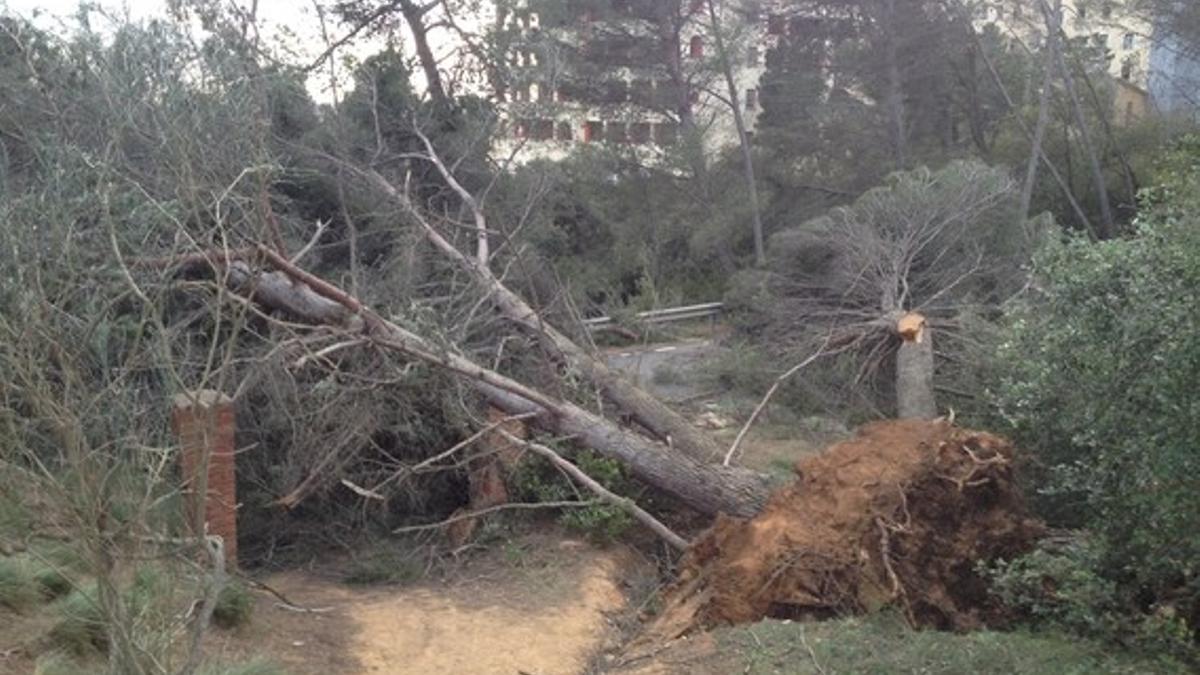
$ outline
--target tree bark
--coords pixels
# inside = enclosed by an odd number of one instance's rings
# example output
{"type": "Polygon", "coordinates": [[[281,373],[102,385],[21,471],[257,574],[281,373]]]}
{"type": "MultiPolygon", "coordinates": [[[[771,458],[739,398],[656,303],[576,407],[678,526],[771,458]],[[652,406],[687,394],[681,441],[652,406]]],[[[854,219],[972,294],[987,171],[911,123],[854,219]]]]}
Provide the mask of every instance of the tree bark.
{"type": "Polygon", "coordinates": [[[436,108],[444,114],[453,108],[441,77],[437,62],[428,41],[428,28],[424,22],[424,15],[435,5],[419,6],[410,0],[398,0],[401,13],[412,35],[419,62],[426,79],[427,90],[436,108]]]}
{"type": "Polygon", "coordinates": [[[331,325],[369,336],[375,344],[449,370],[465,378],[493,405],[511,414],[534,413],[533,423],[551,432],[569,436],[602,455],[622,463],[634,477],[674,497],[707,516],[722,513],[741,516],[754,515],[765,503],[768,493],[765,476],[748,470],[701,461],[621,427],[568,401],[553,398],[457,354],[445,350],[383,318],[335,286],[297,268],[281,258],[262,251],[281,270],[263,274],[241,260],[229,265],[228,285],[260,303],[313,323],[331,325]]]}
{"type": "Polygon", "coordinates": [[[900,319],[896,329],[902,340],[897,356],[896,379],[897,417],[903,419],[911,418],[930,419],[937,417],[937,411],[933,381],[934,365],[932,338],[923,316],[911,312],[900,319]]]}

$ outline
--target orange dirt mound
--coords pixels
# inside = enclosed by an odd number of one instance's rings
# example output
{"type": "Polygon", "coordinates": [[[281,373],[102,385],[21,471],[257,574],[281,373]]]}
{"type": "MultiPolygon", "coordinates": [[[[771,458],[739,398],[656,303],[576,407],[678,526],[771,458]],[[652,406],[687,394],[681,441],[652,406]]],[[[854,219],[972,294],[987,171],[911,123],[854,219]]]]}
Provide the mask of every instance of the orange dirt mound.
{"type": "Polygon", "coordinates": [[[797,481],[775,493],[762,512],[751,520],[722,517],[693,545],[682,562],[680,578],[668,592],[664,610],[650,628],[647,636],[671,639],[697,628],[775,618],[819,617],[874,610],[890,604],[900,606],[915,625],[961,630],[977,627],[995,617],[998,608],[989,600],[985,583],[975,572],[977,561],[1017,555],[1030,549],[1043,527],[1029,515],[1013,480],[1012,448],[1006,440],[990,434],[960,429],[941,421],[904,420],[874,423],[861,428],[857,436],[796,464],[797,481]]]}

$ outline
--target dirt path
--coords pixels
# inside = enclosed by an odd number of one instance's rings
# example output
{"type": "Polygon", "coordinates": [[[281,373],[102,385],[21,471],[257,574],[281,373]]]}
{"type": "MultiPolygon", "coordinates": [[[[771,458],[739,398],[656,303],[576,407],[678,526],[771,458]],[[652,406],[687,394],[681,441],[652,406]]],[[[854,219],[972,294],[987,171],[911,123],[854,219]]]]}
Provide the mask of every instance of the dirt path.
{"type": "Polygon", "coordinates": [[[251,626],[239,635],[225,637],[216,651],[232,658],[267,654],[297,675],[336,673],[371,675],[389,674],[460,673],[476,675],[570,675],[583,672],[592,656],[609,645],[616,634],[608,617],[626,606],[620,580],[630,564],[628,551],[602,550],[575,540],[526,542],[518,555],[509,550],[470,564],[454,582],[407,587],[354,588],[305,572],[290,572],[269,578],[268,583],[306,606],[328,608],[325,612],[305,614],[278,609],[264,596],[251,626]]]}

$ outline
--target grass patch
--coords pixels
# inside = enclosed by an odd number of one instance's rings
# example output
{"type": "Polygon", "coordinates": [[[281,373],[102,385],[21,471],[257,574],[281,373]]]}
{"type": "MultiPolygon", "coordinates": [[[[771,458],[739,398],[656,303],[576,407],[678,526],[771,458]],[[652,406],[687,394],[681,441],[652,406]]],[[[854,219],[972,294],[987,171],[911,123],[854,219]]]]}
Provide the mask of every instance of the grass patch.
{"type": "Polygon", "coordinates": [[[1055,633],[981,631],[964,635],[934,631],[912,631],[897,617],[884,615],[813,623],[769,621],[717,631],[721,654],[738,661],[730,672],[811,674],[832,673],[888,674],[893,673],[1008,675],[1012,674],[1061,675],[1187,673],[1192,670],[1166,657],[1157,658],[1121,652],[1104,644],[1055,633]]]}
{"type": "Polygon", "coordinates": [[[202,667],[197,671],[198,675],[285,675],[286,671],[279,665],[273,661],[263,658],[257,658],[248,662],[235,664],[219,663],[209,664],[202,667]]]}
{"type": "Polygon", "coordinates": [[[60,617],[58,622],[50,629],[49,636],[51,642],[66,653],[76,655],[85,655],[96,650],[104,650],[107,646],[107,633],[106,622],[98,602],[96,586],[92,585],[84,588],[78,588],[56,603],[56,611],[60,617]]]}
{"type": "Polygon", "coordinates": [[[43,564],[35,570],[33,576],[42,597],[48,600],[53,600],[69,594],[73,588],[73,584],[60,568],[53,567],[43,564]]]}
{"type": "Polygon", "coordinates": [[[22,611],[37,603],[41,598],[41,593],[31,565],[25,559],[17,557],[10,558],[0,558],[0,604],[15,611],[22,611]]]}
{"type": "Polygon", "coordinates": [[[231,629],[248,624],[253,613],[255,598],[252,592],[243,584],[235,581],[227,583],[222,589],[219,595],[212,616],[213,623],[222,628],[231,629]]]}
{"type": "Polygon", "coordinates": [[[33,674],[38,675],[83,675],[87,673],[95,673],[98,669],[91,668],[69,653],[58,650],[41,655],[35,664],[33,674]]]}

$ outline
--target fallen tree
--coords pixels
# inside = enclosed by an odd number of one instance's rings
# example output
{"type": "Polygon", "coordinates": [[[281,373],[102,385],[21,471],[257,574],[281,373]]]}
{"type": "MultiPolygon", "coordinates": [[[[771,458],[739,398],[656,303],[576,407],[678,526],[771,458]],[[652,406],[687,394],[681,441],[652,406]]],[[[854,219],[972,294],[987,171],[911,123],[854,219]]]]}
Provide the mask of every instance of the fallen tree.
{"type": "Polygon", "coordinates": [[[431,144],[425,139],[427,153],[423,158],[435,165],[472,214],[471,226],[477,231],[477,255],[467,256],[437,230],[422,211],[415,206],[407,195],[376,171],[347,165],[406,214],[420,229],[436,250],[474,280],[490,298],[499,312],[527,333],[536,337],[555,359],[568,366],[594,385],[626,414],[660,440],[697,459],[714,461],[724,453],[712,439],[696,428],[685,418],[608,367],[605,363],[548,322],[519,295],[502,283],[490,269],[487,219],[476,199],[462,187],[439,157],[431,144]]]}
{"type": "Polygon", "coordinates": [[[231,257],[219,253],[200,259],[221,266],[226,283],[238,293],[273,310],[281,311],[306,322],[341,329],[348,338],[361,340],[449,370],[463,378],[491,404],[511,414],[533,414],[532,423],[548,431],[573,438],[590,449],[622,463],[634,477],[658,489],[702,513],[751,516],[766,502],[768,491],[765,477],[750,470],[706,462],[622,427],[571,402],[548,395],[427,340],[386,319],[337,286],[308,273],[268,247],[259,246],[254,256],[231,257]],[[260,268],[256,260],[274,266],[273,272],[260,268]]]}

